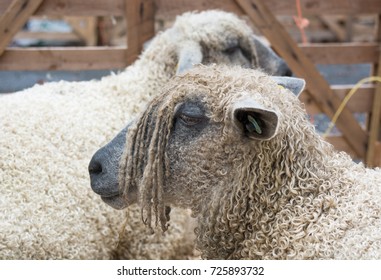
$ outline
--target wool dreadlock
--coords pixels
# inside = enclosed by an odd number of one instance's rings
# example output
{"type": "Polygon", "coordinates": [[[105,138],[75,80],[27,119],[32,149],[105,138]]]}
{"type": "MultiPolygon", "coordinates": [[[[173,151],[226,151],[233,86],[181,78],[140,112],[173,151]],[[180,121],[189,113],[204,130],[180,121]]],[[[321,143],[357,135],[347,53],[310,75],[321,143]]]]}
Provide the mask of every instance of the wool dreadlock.
{"type": "Polygon", "coordinates": [[[155,226],[158,226],[159,222],[162,230],[164,231],[168,230],[169,212],[169,208],[164,206],[163,197],[163,188],[165,181],[165,177],[168,176],[169,168],[169,162],[165,153],[172,125],[172,116],[173,106],[158,106],[159,99],[152,103],[141,117],[134,128],[130,129],[127,138],[127,154],[123,155],[120,174],[121,184],[126,196],[132,188],[138,187],[140,192],[141,215],[143,221],[153,232],[152,223],[152,216],[154,211],[155,219],[155,226]]]}

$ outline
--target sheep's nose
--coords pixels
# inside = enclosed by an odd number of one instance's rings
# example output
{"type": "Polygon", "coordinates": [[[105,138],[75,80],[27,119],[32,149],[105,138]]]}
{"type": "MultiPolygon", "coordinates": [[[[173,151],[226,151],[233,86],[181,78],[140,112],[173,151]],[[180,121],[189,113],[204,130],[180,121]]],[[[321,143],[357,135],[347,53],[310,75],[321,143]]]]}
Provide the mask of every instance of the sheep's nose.
{"type": "Polygon", "coordinates": [[[99,175],[101,172],[102,174],[102,164],[99,160],[94,157],[93,157],[90,162],[88,168],[88,169],[90,176],[99,175]]]}
{"type": "Polygon", "coordinates": [[[93,156],[88,166],[88,171],[89,171],[91,187],[95,193],[99,194],[100,195],[104,195],[108,192],[107,187],[107,183],[108,177],[106,165],[107,159],[105,162],[105,151],[104,153],[105,148],[101,148],[103,149],[98,150],[93,156]]]}
{"type": "Polygon", "coordinates": [[[293,73],[291,69],[287,67],[287,69],[285,71],[284,76],[292,77],[293,75],[293,73]]]}
{"type": "Polygon", "coordinates": [[[109,143],[100,149],[94,154],[89,163],[88,168],[89,173],[90,177],[90,184],[93,191],[99,195],[103,197],[109,197],[117,195],[120,193],[118,176],[119,172],[119,164],[124,148],[127,128],[125,128],[109,143]]]}

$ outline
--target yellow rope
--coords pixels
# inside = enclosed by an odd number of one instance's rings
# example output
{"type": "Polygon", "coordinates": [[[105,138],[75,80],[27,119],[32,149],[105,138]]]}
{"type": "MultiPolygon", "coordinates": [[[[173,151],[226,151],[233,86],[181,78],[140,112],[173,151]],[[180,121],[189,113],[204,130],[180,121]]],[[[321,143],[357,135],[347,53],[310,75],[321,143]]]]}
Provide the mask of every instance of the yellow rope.
{"type": "Polygon", "coordinates": [[[381,77],[377,76],[372,76],[361,79],[353,88],[352,88],[343,100],[340,105],[332,119],[327,129],[323,134],[323,138],[326,138],[333,128],[339,116],[345,107],[347,103],[349,100],[364,83],[371,82],[380,82],[381,84],[381,77]]]}

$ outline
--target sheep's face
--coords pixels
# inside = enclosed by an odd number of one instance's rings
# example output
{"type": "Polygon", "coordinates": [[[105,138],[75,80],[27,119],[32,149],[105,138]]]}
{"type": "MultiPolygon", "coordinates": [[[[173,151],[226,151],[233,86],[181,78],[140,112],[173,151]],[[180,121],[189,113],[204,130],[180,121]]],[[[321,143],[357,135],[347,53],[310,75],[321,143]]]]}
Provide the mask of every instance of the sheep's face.
{"type": "Polygon", "coordinates": [[[245,22],[232,14],[220,11],[207,11],[199,13],[187,13],[177,18],[173,27],[166,32],[168,37],[172,40],[178,60],[177,74],[182,73],[194,66],[193,65],[201,63],[205,65],[214,63],[228,65],[238,65],[247,68],[259,68],[271,75],[288,76],[292,74],[290,70],[282,59],[277,56],[271,49],[259,40],[245,22]]]}
{"type": "MultiPolygon", "coordinates": [[[[285,95],[284,99],[296,99],[277,84],[280,84],[298,94],[303,89],[304,81],[293,78],[272,78],[258,71],[217,66],[201,67],[201,66],[180,77],[176,77],[166,87],[163,94],[154,100],[140,117],[129,126],[127,133],[127,143],[115,142],[120,147],[106,146],[107,151],[124,151],[118,166],[114,163],[118,161],[104,159],[102,164],[108,165],[111,161],[112,170],[118,170],[119,178],[114,173],[114,180],[103,180],[103,186],[113,195],[112,199],[103,199],[115,208],[122,208],[139,200],[143,207],[150,206],[171,205],[190,208],[196,213],[201,212],[201,207],[218,200],[222,192],[231,192],[226,187],[234,180],[241,163],[248,154],[253,154],[260,145],[283,133],[281,127],[282,113],[279,109],[280,95],[285,95]],[[118,187],[113,183],[116,179],[120,179],[118,187]]],[[[101,154],[110,156],[110,152],[104,151],[101,154]]],[[[96,180],[92,181],[92,185],[97,185],[96,180]]]]}

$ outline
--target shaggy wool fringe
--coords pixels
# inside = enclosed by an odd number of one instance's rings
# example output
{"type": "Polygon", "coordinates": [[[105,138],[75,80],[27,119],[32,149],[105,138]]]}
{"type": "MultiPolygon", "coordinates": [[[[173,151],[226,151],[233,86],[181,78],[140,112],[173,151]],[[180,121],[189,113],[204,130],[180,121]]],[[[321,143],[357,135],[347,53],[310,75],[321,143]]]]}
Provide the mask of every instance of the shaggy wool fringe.
{"type": "Polygon", "coordinates": [[[163,201],[163,187],[165,184],[165,177],[169,177],[169,162],[166,153],[167,145],[172,127],[172,117],[170,111],[173,112],[173,107],[158,108],[153,101],[145,112],[139,119],[135,126],[130,128],[127,139],[127,144],[126,153],[122,156],[120,177],[121,185],[126,195],[132,188],[139,188],[142,221],[153,231],[152,222],[152,216],[155,215],[155,226],[160,225],[163,232],[168,229],[169,214],[163,201]],[[141,182],[136,182],[137,178],[141,178],[141,182]]]}

